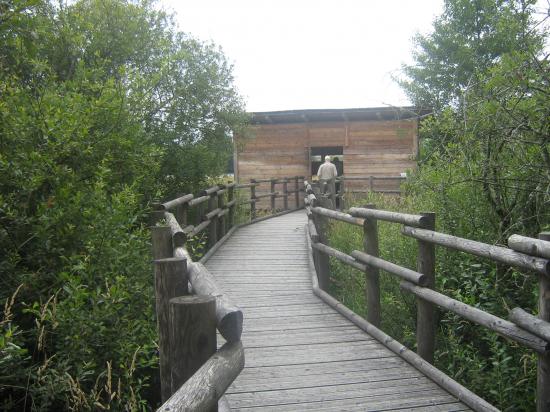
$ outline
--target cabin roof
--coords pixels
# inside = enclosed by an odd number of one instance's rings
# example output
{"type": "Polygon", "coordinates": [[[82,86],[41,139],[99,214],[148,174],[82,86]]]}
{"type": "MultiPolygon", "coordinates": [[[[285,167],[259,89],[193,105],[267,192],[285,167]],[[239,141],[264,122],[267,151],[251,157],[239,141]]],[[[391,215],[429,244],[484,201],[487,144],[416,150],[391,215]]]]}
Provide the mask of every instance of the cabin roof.
{"type": "Polygon", "coordinates": [[[382,107],[360,108],[336,109],[316,109],[275,111],[263,112],[253,112],[249,114],[252,115],[251,124],[278,124],[293,123],[316,122],[353,121],[394,120],[401,120],[415,118],[429,113],[429,111],[417,109],[414,105],[404,107],[382,107]]]}

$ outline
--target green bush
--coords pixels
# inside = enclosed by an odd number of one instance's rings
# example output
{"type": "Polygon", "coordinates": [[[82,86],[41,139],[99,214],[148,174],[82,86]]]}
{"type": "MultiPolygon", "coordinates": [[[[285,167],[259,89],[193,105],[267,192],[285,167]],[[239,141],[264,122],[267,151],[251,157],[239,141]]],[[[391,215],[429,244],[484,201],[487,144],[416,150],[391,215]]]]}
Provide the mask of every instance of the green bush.
{"type": "MultiPolygon", "coordinates": [[[[6,302],[0,325],[0,409],[5,410],[151,410],[159,403],[157,344],[147,211],[152,200],[187,192],[223,172],[231,149],[230,130],[238,130],[245,123],[242,102],[232,86],[231,67],[215,45],[204,44],[177,30],[171,18],[149,1],[104,0],[81,0],[67,4],[38,0],[10,0],[0,4],[0,228],[0,302],[6,302]],[[190,167],[192,158],[199,162],[190,167]]],[[[195,254],[202,254],[203,239],[197,239],[195,254]]]]}

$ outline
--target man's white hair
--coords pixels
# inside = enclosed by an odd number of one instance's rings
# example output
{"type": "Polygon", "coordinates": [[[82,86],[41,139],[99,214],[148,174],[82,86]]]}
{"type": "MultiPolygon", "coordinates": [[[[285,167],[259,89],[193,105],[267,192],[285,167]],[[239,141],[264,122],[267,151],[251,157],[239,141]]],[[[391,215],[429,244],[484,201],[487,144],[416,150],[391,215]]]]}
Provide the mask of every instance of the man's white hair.
{"type": "Polygon", "coordinates": [[[325,156],[325,161],[331,161],[331,157],[328,155],[325,156]]]}

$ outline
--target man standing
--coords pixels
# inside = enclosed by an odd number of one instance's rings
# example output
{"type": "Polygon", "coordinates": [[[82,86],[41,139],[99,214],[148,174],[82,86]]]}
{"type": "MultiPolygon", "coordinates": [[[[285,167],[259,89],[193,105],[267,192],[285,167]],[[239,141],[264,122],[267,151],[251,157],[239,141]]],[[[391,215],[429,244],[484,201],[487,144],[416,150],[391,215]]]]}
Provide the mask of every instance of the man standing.
{"type": "Polygon", "coordinates": [[[331,157],[327,155],[326,157],[325,155],[325,162],[319,167],[317,175],[319,179],[329,180],[334,178],[338,175],[337,172],[336,166],[332,163],[331,162],[331,157]]]}

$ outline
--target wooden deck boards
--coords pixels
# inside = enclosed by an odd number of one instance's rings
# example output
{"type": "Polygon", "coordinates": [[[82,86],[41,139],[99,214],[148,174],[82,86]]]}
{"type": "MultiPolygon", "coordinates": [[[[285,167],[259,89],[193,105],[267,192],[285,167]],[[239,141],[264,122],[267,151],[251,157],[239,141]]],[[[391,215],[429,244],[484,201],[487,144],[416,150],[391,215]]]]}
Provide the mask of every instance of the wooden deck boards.
{"type": "Polygon", "coordinates": [[[304,212],[299,211],[241,228],[205,263],[224,291],[243,309],[245,318],[242,338],[245,349],[246,367],[226,393],[232,410],[243,411],[381,411],[399,410],[431,412],[440,411],[467,411],[467,407],[396,355],[327,305],[312,293],[304,231],[306,217],[304,212]]]}

